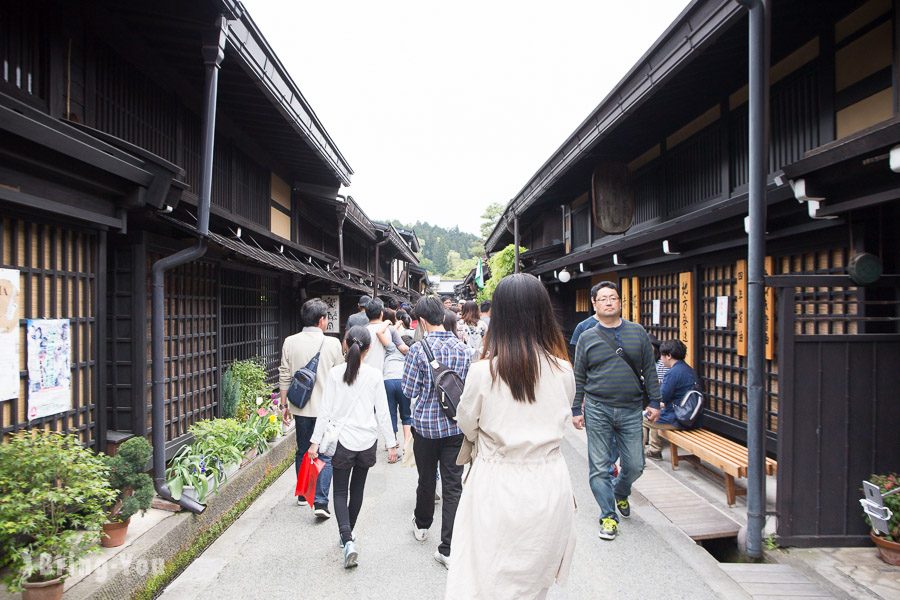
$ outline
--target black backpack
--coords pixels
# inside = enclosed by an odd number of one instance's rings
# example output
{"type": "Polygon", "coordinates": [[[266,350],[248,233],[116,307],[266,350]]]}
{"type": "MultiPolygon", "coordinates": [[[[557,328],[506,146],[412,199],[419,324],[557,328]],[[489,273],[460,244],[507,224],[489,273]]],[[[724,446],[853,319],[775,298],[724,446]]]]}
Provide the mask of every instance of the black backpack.
{"type": "Polygon", "coordinates": [[[431,368],[437,398],[446,416],[451,420],[455,421],[459,402],[464,388],[464,382],[459,374],[445,366],[436,360],[428,343],[423,338],[422,343],[424,352],[431,368]]]}
{"type": "Polygon", "coordinates": [[[324,338],[319,349],[306,366],[300,368],[293,374],[291,383],[287,393],[287,397],[291,404],[299,409],[303,409],[307,405],[309,401],[316,382],[317,371],[321,349],[324,344],[324,338]]]}
{"type": "Polygon", "coordinates": [[[695,384],[694,388],[688,391],[681,400],[675,403],[673,407],[675,416],[677,421],[682,428],[689,429],[699,426],[704,407],[704,397],[697,384],[695,384]]]}

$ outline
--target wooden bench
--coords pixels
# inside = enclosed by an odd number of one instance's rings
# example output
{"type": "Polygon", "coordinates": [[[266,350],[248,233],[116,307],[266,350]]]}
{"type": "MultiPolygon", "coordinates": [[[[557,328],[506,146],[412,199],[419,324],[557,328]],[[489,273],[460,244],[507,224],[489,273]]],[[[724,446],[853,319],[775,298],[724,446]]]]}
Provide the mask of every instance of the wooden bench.
{"type": "MultiPolygon", "coordinates": [[[[747,448],[706,429],[694,429],[692,430],[659,430],[660,435],[671,443],[671,462],[673,470],[678,467],[679,460],[683,458],[698,463],[704,461],[721,470],[724,476],[727,503],[730,507],[735,504],[736,495],[746,495],[746,489],[736,487],[734,477],[747,478],[748,456],[747,448]],[[678,454],[679,449],[685,450],[684,454],[678,454]]],[[[777,471],[777,461],[766,457],[765,462],[765,471],[767,475],[775,475],[777,471]]]]}

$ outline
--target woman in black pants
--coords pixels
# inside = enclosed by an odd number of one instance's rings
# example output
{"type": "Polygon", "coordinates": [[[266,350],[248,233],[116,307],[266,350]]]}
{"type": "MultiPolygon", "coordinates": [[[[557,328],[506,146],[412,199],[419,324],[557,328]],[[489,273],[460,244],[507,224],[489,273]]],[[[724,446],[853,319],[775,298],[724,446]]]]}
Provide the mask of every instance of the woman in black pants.
{"type": "Polygon", "coordinates": [[[379,428],[388,445],[389,460],[396,461],[398,446],[389,415],[385,390],[381,371],[362,363],[371,343],[371,335],[365,327],[355,326],[348,331],[344,339],[347,350],[346,363],[335,367],[328,373],[323,400],[308,452],[311,458],[316,459],[322,443],[322,452],[332,452],[334,510],[339,528],[345,569],[356,566],[358,558],[353,532],[362,504],[367,471],[376,463],[377,436],[379,428]]]}

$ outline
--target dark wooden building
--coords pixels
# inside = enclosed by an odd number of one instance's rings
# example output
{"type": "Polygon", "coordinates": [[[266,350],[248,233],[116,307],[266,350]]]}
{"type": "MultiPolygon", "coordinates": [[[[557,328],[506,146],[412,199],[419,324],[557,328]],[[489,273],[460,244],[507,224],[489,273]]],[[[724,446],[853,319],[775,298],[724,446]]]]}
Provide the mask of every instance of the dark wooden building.
{"type": "MultiPolygon", "coordinates": [[[[785,0],[771,3],[771,56],[767,243],[766,450],[778,459],[777,535],[784,545],[832,545],[862,543],[867,534],[858,503],[862,478],[900,468],[900,407],[891,393],[900,387],[899,242],[892,229],[900,216],[900,47],[897,40],[898,2],[890,0],[804,2],[785,0]]],[[[708,427],[734,439],[746,442],[746,288],[748,169],[747,10],[732,0],[694,0],[645,55],[515,196],[487,242],[489,253],[505,247],[519,231],[524,269],[547,283],[567,333],[591,312],[588,288],[604,278],[620,282],[624,316],[639,322],[661,339],[680,337],[689,347],[689,361],[703,378],[709,400],[708,427]],[[563,269],[571,280],[559,281],[563,269]]]]}
{"type": "Polygon", "coordinates": [[[307,297],[338,296],[344,322],[359,295],[377,290],[409,301],[411,284],[388,277],[397,268],[409,274],[417,262],[408,241],[372,223],[351,198],[339,195],[340,186],[349,184],[352,170],[242,5],[231,0],[140,3],[39,1],[0,3],[0,210],[0,268],[19,270],[20,390],[16,398],[0,398],[0,434],[34,426],[79,433],[85,442],[102,450],[110,430],[145,435],[150,432],[150,267],[155,261],[196,242],[202,146],[203,46],[216,32],[217,19],[224,14],[226,42],[218,83],[208,252],[200,259],[167,272],[165,285],[166,441],[171,448],[182,442],[192,422],[220,415],[219,380],[225,368],[235,360],[260,357],[274,382],[283,338],[298,329],[298,307],[307,297]],[[28,419],[25,319],[69,319],[71,330],[71,409],[42,418],[28,419]]]}

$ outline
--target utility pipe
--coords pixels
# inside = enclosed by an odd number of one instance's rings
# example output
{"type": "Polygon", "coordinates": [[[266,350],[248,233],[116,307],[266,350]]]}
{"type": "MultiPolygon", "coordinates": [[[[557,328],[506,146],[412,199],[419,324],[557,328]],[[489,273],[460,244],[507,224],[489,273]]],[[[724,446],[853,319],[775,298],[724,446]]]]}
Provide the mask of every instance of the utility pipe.
{"type": "Polygon", "coordinates": [[[770,49],[769,28],[769,0],[736,0],[749,9],[749,171],[748,286],[748,349],[747,356],[748,378],[747,387],[748,409],[747,441],[748,453],[747,518],[746,554],[754,558],[762,556],[762,534],[765,524],[766,494],[764,433],[765,401],[765,336],[764,273],[767,178],[768,174],[769,74],[770,49]]]}
{"type": "Polygon", "coordinates": [[[373,282],[373,298],[378,298],[378,289],[380,265],[379,263],[380,257],[380,247],[388,243],[390,238],[385,236],[385,239],[375,244],[375,262],[373,282]]]}
{"type": "Polygon", "coordinates": [[[519,231],[519,220],[518,216],[514,214],[513,226],[514,242],[514,273],[518,274],[520,269],[519,262],[519,248],[520,244],[519,231]]]}
{"type": "MultiPolygon", "coordinates": [[[[227,22],[224,16],[219,16],[216,24],[217,30],[209,40],[205,40],[202,50],[205,71],[202,124],[203,155],[198,213],[197,233],[199,237],[195,245],[158,260],[152,266],[152,321],[151,325],[152,343],[152,434],[154,483],[157,493],[165,500],[174,501],[165,479],[165,374],[164,329],[165,272],[178,266],[199,259],[207,252],[212,181],[218,75],[226,46],[227,22]]],[[[203,512],[205,506],[183,496],[176,502],[182,507],[196,514],[203,512]]]]}
{"type": "Polygon", "coordinates": [[[336,196],[343,202],[343,206],[338,206],[338,226],[339,258],[339,271],[343,273],[344,265],[344,240],[343,231],[348,209],[348,201],[346,196],[340,195],[336,196]]]}

